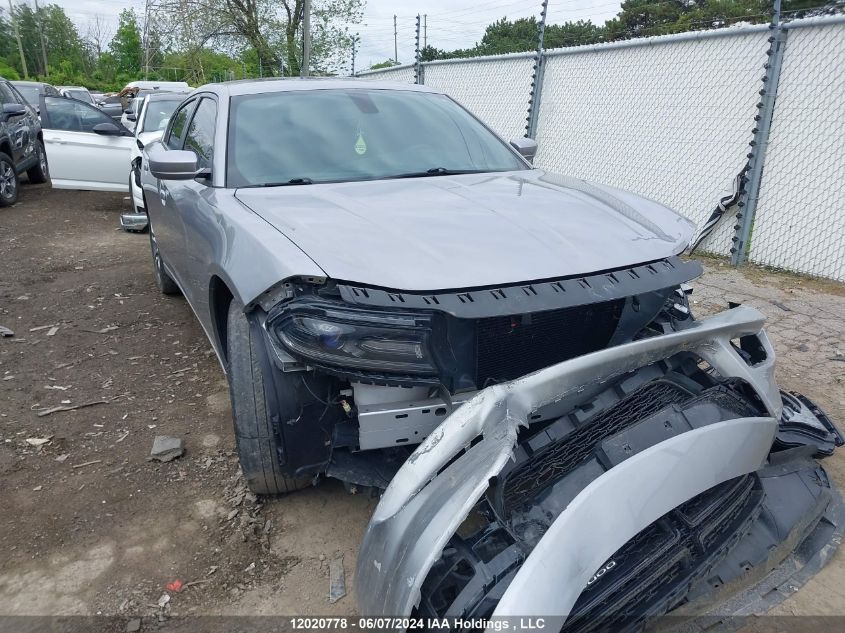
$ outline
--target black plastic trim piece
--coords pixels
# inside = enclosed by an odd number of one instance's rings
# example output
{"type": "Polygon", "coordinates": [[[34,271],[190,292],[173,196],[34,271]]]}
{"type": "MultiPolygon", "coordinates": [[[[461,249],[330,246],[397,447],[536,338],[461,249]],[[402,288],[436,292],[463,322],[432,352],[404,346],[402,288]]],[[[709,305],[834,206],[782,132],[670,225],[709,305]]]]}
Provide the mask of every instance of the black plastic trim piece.
{"type": "Polygon", "coordinates": [[[423,293],[366,287],[340,282],[337,287],[343,300],[351,304],[373,306],[441,311],[460,318],[474,318],[520,314],[598,303],[676,286],[700,276],[703,270],[700,262],[673,257],[631,267],[587,275],[522,283],[504,286],[456,291],[438,291],[423,293]]]}

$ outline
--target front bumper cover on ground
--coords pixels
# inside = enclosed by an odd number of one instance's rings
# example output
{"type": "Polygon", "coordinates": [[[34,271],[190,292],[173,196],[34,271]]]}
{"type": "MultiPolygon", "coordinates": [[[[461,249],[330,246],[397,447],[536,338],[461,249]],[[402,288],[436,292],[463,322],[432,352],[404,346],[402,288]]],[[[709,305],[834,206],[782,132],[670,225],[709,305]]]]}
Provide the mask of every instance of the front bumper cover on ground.
{"type": "Polygon", "coordinates": [[[690,352],[710,365],[721,377],[741,380],[755,392],[767,415],[718,422],[669,437],[611,468],[581,491],[553,523],[524,562],[499,601],[494,615],[567,615],[590,577],[609,556],[662,514],[721,482],[759,469],[765,461],[778,428],[783,403],[774,380],[774,352],[763,330],[764,316],[752,307],[739,307],[697,322],[687,329],[610,348],[555,365],[515,381],[486,389],[451,415],[418,448],[393,479],[372,518],[359,555],[356,584],[361,612],[370,615],[408,616],[419,603],[421,586],[444,547],[488,488],[488,482],[502,471],[515,448],[518,431],[538,409],[551,407],[563,413],[630,372],[682,352],[690,352]],[[759,352],[753,360],[730,343],[745,336],[755,340],[759,352]]]}

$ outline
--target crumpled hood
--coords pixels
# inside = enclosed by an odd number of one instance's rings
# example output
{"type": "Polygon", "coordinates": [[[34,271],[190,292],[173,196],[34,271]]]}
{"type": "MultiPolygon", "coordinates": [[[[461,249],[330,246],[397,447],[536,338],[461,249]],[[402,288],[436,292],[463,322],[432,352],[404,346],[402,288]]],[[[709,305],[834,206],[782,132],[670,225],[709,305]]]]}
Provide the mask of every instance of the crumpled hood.
{"type": "Polygon", "coordinates": [[[505,284],[576,275],[628,266],[673,255],[683,249],[693,234],[695,224],[658,203],[621,190],[537,170],[514,172],[265,188],[237,189],[236,197],[302,249],[330,278],[401,290],[441,290],[505,284]]]}

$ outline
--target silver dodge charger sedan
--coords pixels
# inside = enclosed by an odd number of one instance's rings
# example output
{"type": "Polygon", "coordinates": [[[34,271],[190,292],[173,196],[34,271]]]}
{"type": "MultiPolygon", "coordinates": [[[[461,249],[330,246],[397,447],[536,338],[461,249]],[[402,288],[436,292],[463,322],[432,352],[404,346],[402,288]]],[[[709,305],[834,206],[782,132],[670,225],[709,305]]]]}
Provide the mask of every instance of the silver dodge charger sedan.
{"type": "Polygon", "coordinates": [[[842,534],[842,503],[816,458],[831,453],[843,438],[825,414],[805,396],[780,391],[774,380],[774,353],[758,310],[740,305],[699,321],[690,312],[688,282],[701,274],[701,265],[681,256],[695,231],[691,222],[658,203],[627,192],[532,167],[537,144],[528,138],[506,142],[449,97],[429,87],[350,80],[266,80],[207,85],[196,90],[178,106],[161,140],[144,147],[142,178],[156,282],[164,294],[183,294],[201,322],[229,379],[236,436],[242,470],[253,491],[264,494],[291,492],[326,476],[340,479],[353,491],[384,491],[359,553],[356,586],[362,613],[459,619],[451,628],[484,628],[489,616],[555,616],[566,631],[636,629],[651,617],[681,608],[699,612],[730,596],[733,610],[771,605],[773,591],[753,590],[780,572],[779,581],[797,586],[829,557],[842,534]]]}

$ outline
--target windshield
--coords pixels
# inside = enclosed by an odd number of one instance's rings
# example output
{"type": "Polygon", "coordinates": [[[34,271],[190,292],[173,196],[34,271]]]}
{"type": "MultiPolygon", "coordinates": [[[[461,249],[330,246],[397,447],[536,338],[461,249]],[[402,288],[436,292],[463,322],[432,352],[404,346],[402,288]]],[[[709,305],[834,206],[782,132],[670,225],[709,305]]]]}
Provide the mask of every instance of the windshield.
{"type": "Polygon", "coordinates": [[[148,102],[144,118],[140,123],[139,132],[146,132],[164,130],[172,114],[181,101],[178,100],[157,100],[148,102]]]}
{"type": "Polygon", "coordinates": [[[91,104],[93,104],[93,100],[88,92],[83,90],[67,90],[66,92],[68,97],[91,104]]]}
{"type": "Polygon", "coordinates": [[[525,165],[511,150],[465,110],[445,95],[411,91],[367,89],[290,91],[238,96],[231,99],[227,164],[227,186],[234,187],[347,181],[445,174],[456,172],[492,172],[525,169],[525,165]]]}
{"type": "Polygon", "coordinates": [[[29,104],[35,107],[38,107],[39,101],[39,89],[35,86],[27,86],[15,85],[15,87],[20,94],[29,102],[29,104]]]}

